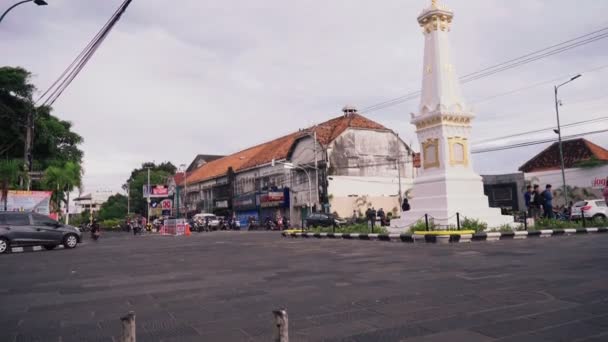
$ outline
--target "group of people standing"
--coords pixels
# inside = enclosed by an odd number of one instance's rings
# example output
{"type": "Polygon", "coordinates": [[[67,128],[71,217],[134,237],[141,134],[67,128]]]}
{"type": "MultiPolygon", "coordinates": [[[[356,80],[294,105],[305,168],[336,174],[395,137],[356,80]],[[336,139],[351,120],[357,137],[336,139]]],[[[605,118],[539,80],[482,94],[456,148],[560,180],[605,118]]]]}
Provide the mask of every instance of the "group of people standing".
{"type": "Polygon", "coordinates": [[[528,211],[528,216],[536,218],[542,217],[551,219],[555,217],[553,210],[553,197],[552,188],[551,184],[547,184],[544,191],[541,192],[539,184],[529,185],[526,187],[526,191],[524,195],[525,204],[528,211]]]}

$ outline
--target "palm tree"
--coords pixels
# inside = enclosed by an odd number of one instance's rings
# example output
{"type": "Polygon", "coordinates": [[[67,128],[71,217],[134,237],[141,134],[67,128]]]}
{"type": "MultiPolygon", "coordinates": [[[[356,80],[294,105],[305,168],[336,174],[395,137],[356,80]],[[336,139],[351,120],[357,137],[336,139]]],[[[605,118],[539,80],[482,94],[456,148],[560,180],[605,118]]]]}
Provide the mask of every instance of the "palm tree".
{"type": "Polygon", "coordinates": [[[56,205],[56,210],[60,211],[61,203],[62,202],[66,203],[66,224],[69,224],[69,194],[76,188],[80,189],[82,185],[82,169],[79,163],[67,162],[61,166],[50,166],[46,169],[43,180],[46,187],[53,190],[53,195],[56,205]]]}
{"type": "Polygon", "coordinates": [[[8,160],[0,160],[0,176],[1,194],[1,198],[3,202],[3,208],[6,212],[8,208],[8,191],[11,186],[15,186],[19,181],[20,178],[25,177],[26,173],[23,171],[21,161],[16,159],[12,159],[8,160]]]}

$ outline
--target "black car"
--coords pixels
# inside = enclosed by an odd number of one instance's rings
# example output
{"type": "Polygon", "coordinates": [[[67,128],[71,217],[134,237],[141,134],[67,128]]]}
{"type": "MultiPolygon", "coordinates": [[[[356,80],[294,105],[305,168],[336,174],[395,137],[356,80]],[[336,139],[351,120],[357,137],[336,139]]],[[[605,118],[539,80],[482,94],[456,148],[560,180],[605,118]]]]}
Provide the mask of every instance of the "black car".
{"type": "Polygon", "coordinates": [[[307,227],[338,227],[346,223],[342,220],[338,219],[335,215],[331,214],[319,213],[312,213],[307,217],[305,221],[307,227]]]}
{"type": "Polygon", "coordinates": [[[82,234],[77,228],[67,225],[62,224],[44,215],[31,212],[0,212],[0,254],[10,251],[10,247],[33,246],[41,245],[47,249],[50,250],[61,244],[67,249],[75,248],[82,238],[82,234]]]}

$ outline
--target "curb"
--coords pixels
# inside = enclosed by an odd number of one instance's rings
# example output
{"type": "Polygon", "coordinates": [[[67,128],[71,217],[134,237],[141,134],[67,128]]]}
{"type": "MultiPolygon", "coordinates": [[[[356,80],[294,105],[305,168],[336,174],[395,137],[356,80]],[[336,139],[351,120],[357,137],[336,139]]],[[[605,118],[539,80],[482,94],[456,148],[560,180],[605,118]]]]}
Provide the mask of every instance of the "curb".
{"type": "Polygon", "coordinates": [[[562,236],[595,233],[608,233],[608,228],[605,227],[601,228],[586,228],[545,230],[531,231],[495,232],[468,234],[442,235],[438,236],[434,235],[400,234],[368,234],[346,233],[282,233],[281,235],[286,238],[314,238],[321,239],[325,238],[334,239],[361,240],[372,240],[388,242],[420,243],[469,243],[472,241],[489,241],[512,240],[531,238],[545,238],[555,236],[562,236]]]}
{"type": "MultiPolygon", "coordinates": [[[[46,249],[42,246],[27,246],[23,247],[11,247],[11,253],[19,253],[30,252],[45,251],[46,249]]],[[[60,249],[64,249],[64,245],[59,245],[54,249],[56,250],[60,249]]]]}

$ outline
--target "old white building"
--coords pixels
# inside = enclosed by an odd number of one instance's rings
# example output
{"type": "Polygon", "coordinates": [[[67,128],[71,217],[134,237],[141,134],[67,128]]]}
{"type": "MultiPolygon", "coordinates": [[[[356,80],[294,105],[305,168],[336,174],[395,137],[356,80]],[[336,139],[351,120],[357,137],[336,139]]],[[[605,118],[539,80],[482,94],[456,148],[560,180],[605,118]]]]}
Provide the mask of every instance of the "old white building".
{"type": "Polygon", "coordinates": [[[334,212],[343,217],[362,214],[368,207],[383,208],[387,212],[399,212],[399,188],[404,193],[411,187],[415,173],[412,151],[395,132],[358,114],[355,108],[346,106],[342,115],[314,126],[241,151],[210,162],[192,171],[187,178],[188,192],[196,192],[200,195],[189,195],[198,201],[197,207],[220,214],[235,214],[243,224],[251,217],[261,222],[268,217],[289,217],[293,225],[299,225],[310,211],[334,212]]]}

